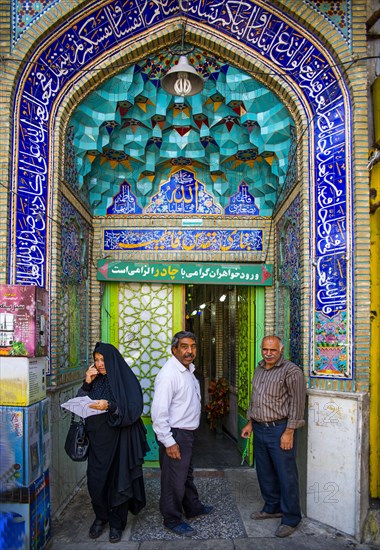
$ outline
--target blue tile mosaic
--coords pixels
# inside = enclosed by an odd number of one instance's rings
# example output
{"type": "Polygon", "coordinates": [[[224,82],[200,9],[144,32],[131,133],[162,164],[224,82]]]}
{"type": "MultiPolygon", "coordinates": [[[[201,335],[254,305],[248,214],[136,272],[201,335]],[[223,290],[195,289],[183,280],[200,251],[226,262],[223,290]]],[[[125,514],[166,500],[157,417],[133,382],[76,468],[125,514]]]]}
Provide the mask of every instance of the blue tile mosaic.
{"type": "Polygon", "coordinates": [[[225,215],[244,215],[257,216],[260,214],[259,210],[255,204],[255,198],[250,194],[248,190],[248,186],[243,182],[239,187],[239,191],[235,194],[230,197],[228,206],[225,209],[225,215]]]}
{"type": "Polygon", "coordinates": [[[107,214],[110,215],[114,214],[115,215],[127,214],[131,215],[142,214],[142,208],[138,205],[136,196],[131,192],[131,187],[128,182],[123,182],[120,187],[120,191],[114,198],[111,206],[107,208],[107,214]]]}

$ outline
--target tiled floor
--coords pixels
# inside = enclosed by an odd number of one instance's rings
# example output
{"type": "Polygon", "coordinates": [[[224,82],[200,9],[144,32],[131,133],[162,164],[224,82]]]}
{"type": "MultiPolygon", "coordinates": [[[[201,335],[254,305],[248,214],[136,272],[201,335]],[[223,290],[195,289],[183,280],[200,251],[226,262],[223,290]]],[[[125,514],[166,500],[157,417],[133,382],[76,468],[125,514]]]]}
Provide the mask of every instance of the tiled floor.
{"type": "MultiPolygon", "coordinates": [[[[225,434],[221,437],[210,431],[208,424],[203,422],[196,434],[194,453],[195,481],[202,501],[215,507],[211,515],[194,520],[193,527],[197,529],[197,535],[192,539],[184,540],[166,531],[163,527],[158,505],[160,469],[149,469],[144,472],[147,496],[147,506],[139,515],[130,517],[119,547],[131,550],[230,550],[250,550],[254,548],[269,550],[293,549],[302,550],[319,550],[324,547],[333,550],[373,550],[374,546],[362,545],[345,535],[311,520],[304,518],[299,528],[289,539],[278,539],[274,534],[279,522],[273,519],[262,522],[252,521],[249,515],[255,510],[260,510],[263,504],[254,468],[245,465],[241,466],[241,457],[234,440],[225,434]]],[[[88,529],[93,520],[93,513],[85,483],[58,519],[52,521],[52,539],[47,550],[102,550],[115,547],[108,540],[108,528],[96,541],[88,538],[88,529]]]]}
{"type": "MultiPolygon", "coordinates": [[[[213,513],[208,517],[195,520],[193,527],[197,529],[197,542],[218,538],[218,546],[222,540],[246,538],[246,534],[239,510],[234,501],[241,491],[239,483],[234,482],[231,487],[225,475],[225,469],[251,469],[240,465],[241,457],[235,441],[225,433],[218,435],[210,429],[207,421],[203,420],[195,435],[193,460],[196,484],[202,501],[214,507],[213,513]]],[[[157,545],[163,543],[165,548],[170,542],[178,544],[180,538],[164,529],[162,525],[162,518],[158,510],[160,473],[159,469],[146,470],[144,475],[147,495],[147,507],[136,517],[131,516],[123,536],[123,544],[134,545],[149,544],[148,540],[157,545]]],[[[85,484],[59,519],[54,521],[54,536],[50,547],[59,550],[63,548],[73,550],[91,543],[92,547],[98,543],[104,548],[108,547],[108,530],[96,541],[88,540],[88,528],[94,518],[85,484]]]]}

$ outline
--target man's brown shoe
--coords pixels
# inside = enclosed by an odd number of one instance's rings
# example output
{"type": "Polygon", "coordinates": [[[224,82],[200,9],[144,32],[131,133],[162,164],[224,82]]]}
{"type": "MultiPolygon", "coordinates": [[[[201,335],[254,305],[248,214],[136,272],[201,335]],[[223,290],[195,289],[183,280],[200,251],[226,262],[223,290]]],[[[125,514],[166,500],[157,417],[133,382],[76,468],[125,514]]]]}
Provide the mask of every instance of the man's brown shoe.
{"type": "Polygon", "coordinates": [[[296,530],[296,525],[295,527],[288,525],[284,524],[280,524],[275,533],[275,536],[282,538],[286,537],[290,535],[296,530]]]}
{"type": "Polygon", "coordinates": [[[257,520],[261,520],[277,518],[281,518],[283,514],[281,512],[275,513],[269,513],[262,511],[256,511],[258,512],[253,512],[250,516],[251,519],[257,520]]]}

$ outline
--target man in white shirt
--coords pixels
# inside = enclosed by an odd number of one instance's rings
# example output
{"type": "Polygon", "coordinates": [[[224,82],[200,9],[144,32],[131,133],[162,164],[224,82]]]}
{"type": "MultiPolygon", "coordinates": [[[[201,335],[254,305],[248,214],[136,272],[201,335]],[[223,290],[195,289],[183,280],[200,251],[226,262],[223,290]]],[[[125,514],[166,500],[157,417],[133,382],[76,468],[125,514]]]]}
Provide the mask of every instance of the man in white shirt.
{"type": "Polygon", "coordinates": [[[161,471],[161,485],[160,510],[163,517],[165,527],[176,534],[184,536],[193,536],[197,531],[182,520],[182,511],[188,519],[211,513],[212,507],[201,504],[194,481],[193,474],[192,455],[194,432],[199,426],[201,409],[201,399],[199,383],[194,374],[195,368],[193,362],[196,356],[196,338],[194,334],[185,330],[174,335],[171,345],[172,356],[162,367],[155,380],[155,389],[151,411],[153,426],[159,445],[159,455],[161,471]]]}

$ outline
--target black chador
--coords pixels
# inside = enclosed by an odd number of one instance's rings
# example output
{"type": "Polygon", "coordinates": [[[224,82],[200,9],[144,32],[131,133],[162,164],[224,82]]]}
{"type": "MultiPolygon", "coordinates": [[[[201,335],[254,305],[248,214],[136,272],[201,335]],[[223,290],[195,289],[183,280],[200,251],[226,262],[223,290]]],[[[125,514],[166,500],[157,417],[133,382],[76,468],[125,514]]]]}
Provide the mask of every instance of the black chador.
{"type": "Polygon", "coordinates": [[[109,403],[109,409],[105,414],[92,415],[85,420],[90,442],[87,473],[88,489],[96,517],[104,522],[109,521],[109,526],[122,531],[126,526],[128,511],[136,514],[145,506],[146,501],[142,466],[145,454],[149,449],[146,439],[146,430],[141,419],[143,408],[143,399],[141,387],[137,378],[120,353],[113,345],[105,343],[97,343],[93,352],[103,354],[106,371],[105,375],[100,374],[90,383],[84,382],[77,395],[86,395],[95,400],[106,399],[109,403]]]}

